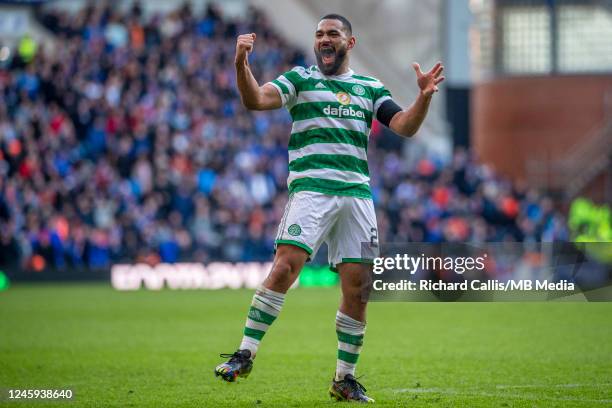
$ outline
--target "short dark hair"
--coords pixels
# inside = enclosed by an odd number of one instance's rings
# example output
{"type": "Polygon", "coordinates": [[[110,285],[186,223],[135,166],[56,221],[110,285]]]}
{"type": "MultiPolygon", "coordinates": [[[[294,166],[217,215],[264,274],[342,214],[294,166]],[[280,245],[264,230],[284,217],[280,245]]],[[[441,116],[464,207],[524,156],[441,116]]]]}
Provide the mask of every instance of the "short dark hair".
{"type": "Polygon", "coordinates": [[[344,30],[349,34],[352,34],[352,26],[349,20],[345,17],[341,15],[333,13],[323,16],[320,20],[320,21],[326,19],[332,19],[340,21],[343,25],[344,30]]]}

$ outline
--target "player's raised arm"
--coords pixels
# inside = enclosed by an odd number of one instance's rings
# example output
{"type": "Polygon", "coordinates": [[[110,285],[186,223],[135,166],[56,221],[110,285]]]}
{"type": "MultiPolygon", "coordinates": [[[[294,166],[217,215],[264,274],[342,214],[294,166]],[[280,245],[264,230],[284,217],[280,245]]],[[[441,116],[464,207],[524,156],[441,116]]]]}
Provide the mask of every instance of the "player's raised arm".
{"type": "Polygon", "coordinates": [[[260,87],[253,75],[248,62],[248,55],[253,49],[256,37],[255,33],[239,35],[237,39],[235,60],[237,84],[243,105],[248,109],[255,110],[267,110],[280,108],[282,105],[282,100],[277,90],[271,84],[266,84],[260,87]]]}
{"type": "Polygon", "coordinates": [[[399,135],[407,137],[411,137],[417,132],[426,116],[432,96],[436,92],[438,92],[438,84],[442,82],[445,78],[441,74],[444,68],[439,61],[428,73],[423,73],[420,68],[419,64],[415,62],[413,66],[417,76],[417,81],[420,91],[414,103],[408,108],[396,113],[389,122],[389,128],[399,135]]]}

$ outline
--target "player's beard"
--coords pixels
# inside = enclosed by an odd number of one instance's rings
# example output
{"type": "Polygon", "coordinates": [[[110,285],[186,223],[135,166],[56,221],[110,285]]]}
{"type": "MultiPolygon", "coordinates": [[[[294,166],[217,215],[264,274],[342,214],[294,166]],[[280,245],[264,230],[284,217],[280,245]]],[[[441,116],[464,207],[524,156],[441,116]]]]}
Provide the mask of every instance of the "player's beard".
{"type": "Polygon", "coordinates": [[[328,51],[326,50],[322,52],[319,49],[315,48],[314,51],[319,69],[325,75],[336,75],[344,62],[347,56],[347,47],[341,47],[333,50],[328,51]],[[323,61],[323,56],[333,56],[333,61],[329,63],[325,64],[323,61]]]}

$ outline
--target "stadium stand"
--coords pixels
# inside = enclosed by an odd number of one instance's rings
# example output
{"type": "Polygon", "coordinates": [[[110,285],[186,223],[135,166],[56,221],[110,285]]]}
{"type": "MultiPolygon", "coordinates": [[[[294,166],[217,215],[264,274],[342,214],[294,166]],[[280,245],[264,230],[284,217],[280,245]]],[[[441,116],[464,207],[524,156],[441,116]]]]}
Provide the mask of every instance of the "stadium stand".
{"type": "MultiPolygon", "coordinates": [[[[241,106],[234,84],[233,59],[236,33],[256,31],[259,39],[250,61],[261,83],[294,66],[310,62],[303,52],[286,43],[272,28],[264,15],[253,9],[247,19],[224,18],[216,7],[210,6],[203,15],[194,16],[187,6],[174,12],[145,19],[137,5],[125,14],[92,5],[75,14],[49,10],[38,17],[43,25],[57,36],[59,47],[53,51],[40,47],[29,63],[18,56],[0,72],[0,264],[35,269],[76,267],[105,268],[118,261],[164,262],[225,260],[229,261],[270,260],[274,235],[286,201],[287,150],[290,120],[286,112],[251,113],[241,106]]],[[[549,241],[569,239],[565,220],[548,197],[523,185],[514,185],[479,163],[470,151],[456,150],[449,166],[430,156],[411,163],[401,156],[401,139],[375,123],[369,148],[373,190],[378,213],[380,241],[549,241]]]]}

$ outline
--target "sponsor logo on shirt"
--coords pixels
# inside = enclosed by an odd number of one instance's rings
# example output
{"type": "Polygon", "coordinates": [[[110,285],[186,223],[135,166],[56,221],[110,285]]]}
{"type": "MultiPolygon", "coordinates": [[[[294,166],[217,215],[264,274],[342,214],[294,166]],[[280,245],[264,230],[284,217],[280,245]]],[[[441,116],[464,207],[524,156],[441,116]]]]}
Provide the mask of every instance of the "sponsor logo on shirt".
{"type": "Polygon", "coordinates": [[[346,105],[350,104],[351,100],[351,98],[349,94],[345,92],[339,92],[335,94],[337,99],[342,105],[346,105]]]}
{"type": "Polygon", "coordinates": [[[330,105],[328,105],[322,110],[325,115],[333,116],[341,118],[358,118],[365,119],[365,113],[359,110],[355,110],[352,106],[346,107],[342,106],[338,107],[334,107],[330,105]]]}

